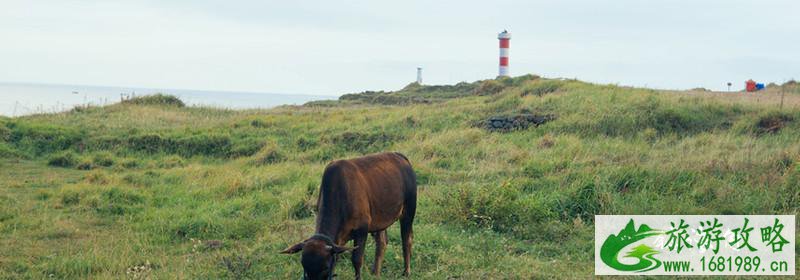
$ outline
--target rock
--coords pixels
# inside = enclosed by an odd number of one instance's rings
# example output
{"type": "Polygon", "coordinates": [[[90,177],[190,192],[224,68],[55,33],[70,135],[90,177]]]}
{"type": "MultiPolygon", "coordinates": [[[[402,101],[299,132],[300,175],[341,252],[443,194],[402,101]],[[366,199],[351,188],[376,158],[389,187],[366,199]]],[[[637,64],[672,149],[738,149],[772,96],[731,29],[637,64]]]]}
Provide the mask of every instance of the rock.
{"type": "Polygon", "coordinates": [[[495,120],[497,121],[492,121],[491,123],[492,125],[490,126],[497,128],[502,128],[504,123],[503,121],[495,120]]]}
{"type": "Polygon", "coordinates": [[[551,115],[540,115],[529,113],[524,113],[524,114],[493,116],[492,116],[482,122],[482,127],[487,130],[491,131],[508,132],[518,130],[527,129],[531,127],[535,127],[555,118],[551,115]]]}

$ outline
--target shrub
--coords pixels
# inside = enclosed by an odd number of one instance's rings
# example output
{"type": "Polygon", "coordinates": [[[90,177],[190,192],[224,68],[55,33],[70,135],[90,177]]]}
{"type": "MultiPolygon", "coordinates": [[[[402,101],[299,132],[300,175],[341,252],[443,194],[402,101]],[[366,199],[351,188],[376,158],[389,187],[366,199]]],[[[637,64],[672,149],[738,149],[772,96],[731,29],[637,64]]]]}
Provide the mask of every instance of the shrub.
{"type": "Polygon", "coordinates": [[[122,102],[123,104],[146,105],[174,106],[175,107],[185,107],[185,103],[176,96],[157,93],[159,94],[141,96],[129,99],[122,102]]]}
{"type": "Polygon", "coordinates": [[[78,157],[74,153],[70,151],[66,151],[52,156],[48,159],[48,165],[52,166],[69,168],[75,166],[78,162],[78,157]]]}
{"type": "Polygon", "coordinates": [[[473,91],[473,94],[478,95],[492,95],[496,94],[505,89],[505,85],[501,81],[495,80],[485,80],[480,82],[479,86],[473,91]]]}

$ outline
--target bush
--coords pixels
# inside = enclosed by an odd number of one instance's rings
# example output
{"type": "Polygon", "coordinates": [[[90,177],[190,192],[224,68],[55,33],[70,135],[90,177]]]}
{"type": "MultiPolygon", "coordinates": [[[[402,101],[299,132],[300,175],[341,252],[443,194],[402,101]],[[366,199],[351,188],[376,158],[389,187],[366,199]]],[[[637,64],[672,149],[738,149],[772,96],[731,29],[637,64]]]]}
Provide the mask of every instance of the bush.
{"type": "Polygon", "coordinates": [[[496,94],[505,89],[505,85],[501,81],[495,80],[483,80],[479,85],[473,92],[473,94],[478,95],[492,95],[496,94]]]}
{"type": "Polygon", "coordinates": [[[78,157],[74,153],[70,151],[66,151],[52,156],[48,160],[48,165],[52,166],[69,168],[70,167],[74,167],[78,162],[78,157]]]}
{"type": "Polygon", "coordinates": [[[175,107],[185,107],[184,102],[177,97],[172,95],[167,95],[159,93],[158,94],[141,96],[126,100],[122,102],[123,104],[146,105],[174,106],[175,107]]]}

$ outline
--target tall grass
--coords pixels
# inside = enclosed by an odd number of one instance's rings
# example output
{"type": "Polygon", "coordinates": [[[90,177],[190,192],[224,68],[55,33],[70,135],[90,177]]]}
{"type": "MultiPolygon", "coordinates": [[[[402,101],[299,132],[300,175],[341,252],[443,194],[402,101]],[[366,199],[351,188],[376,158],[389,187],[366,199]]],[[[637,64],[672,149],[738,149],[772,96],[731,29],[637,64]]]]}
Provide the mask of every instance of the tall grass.
{"type": "MultiPolygon", "coordinates": [[[[411,159],[421,184],[412,275],[420,279],[591,278],[593,273],[593,217],[597,214],[796,214],[800,205],[800,110],[755,102],[730,102],[727,96],[669,92],[526,76],[446,86],[412,85],[398,92],[354,94],[327,105],[240,111],[174,106],[148,102],[131,102],[70,112],[0,120],[0,249],[0,278],[138,278],[172,279],[179,278],[296,278],[302,270],[296,258],[276,253],[312,233],[320,174],[328,161],[382,151],[401,151],[411,159]],[[488,132],[473,124],[494,115],[522,112],[552,114],[555,119],[538,127],[506,133],[488,132]],[[414,102],[381,102],[376,96],[393,96],[414,102]]],[[[396,279],[402,270],[398,228],[392,226],[383,277],[396,279]]],[[[348,261],[342,261],[337,272],[342,278],[353,277],[348,261]]]]}

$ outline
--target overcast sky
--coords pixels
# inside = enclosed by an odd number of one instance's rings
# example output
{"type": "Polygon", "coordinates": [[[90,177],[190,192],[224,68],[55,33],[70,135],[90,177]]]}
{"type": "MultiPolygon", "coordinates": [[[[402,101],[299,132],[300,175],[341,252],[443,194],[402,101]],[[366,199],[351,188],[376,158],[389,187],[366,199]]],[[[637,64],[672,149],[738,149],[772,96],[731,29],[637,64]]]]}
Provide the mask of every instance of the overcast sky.
{"type": "Polygon", "coordinates": [[[105,0],[0,0],[0,81],[245,91],[336,95],[349,92],[397,89],[414,80],[417,65],[423,67],[425,83],[448,84],[497,76],[497,32],[507,29],[512,33],[510,67],[512,75],[534,73],[549,77],[575,78],[594,82],[663,88],[683,88],[704,87],[723,90],[729,80],[740,89],[747,78],[768,82],[800,77],[800,1],[738,1],[734,0],[702,1],[625,0],[589,1],[341,1],[105,0]]]}

